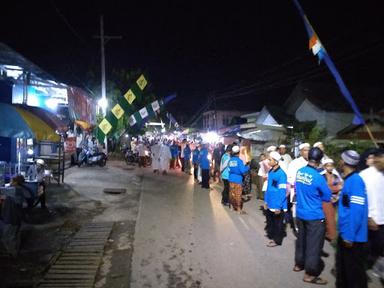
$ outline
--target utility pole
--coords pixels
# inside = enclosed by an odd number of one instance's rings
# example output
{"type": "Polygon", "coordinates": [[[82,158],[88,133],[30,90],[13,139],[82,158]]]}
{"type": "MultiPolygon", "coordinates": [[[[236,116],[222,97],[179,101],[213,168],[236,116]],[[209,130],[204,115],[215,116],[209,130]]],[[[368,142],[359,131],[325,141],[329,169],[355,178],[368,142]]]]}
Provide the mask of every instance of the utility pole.
{"type": "MultiPolygon", "coordinates": [[[[94,36],[94,38],[96,38],[100,39],[101,59],[101,97],[100,102],[102,110],[104,117],[106,114],[107,105],[106,88],[106,83],[105,62],[105,44],[109,41],[107,40],[117,39],[121,40],[123,36],[110,36],[104,35],[104,26],[103,15],[101,15],[100,18],[100,36],[94,36]]],[[[105,137],[105,146],[106,154],[108,151],[107,142],[107,137],[105,137]]]]}

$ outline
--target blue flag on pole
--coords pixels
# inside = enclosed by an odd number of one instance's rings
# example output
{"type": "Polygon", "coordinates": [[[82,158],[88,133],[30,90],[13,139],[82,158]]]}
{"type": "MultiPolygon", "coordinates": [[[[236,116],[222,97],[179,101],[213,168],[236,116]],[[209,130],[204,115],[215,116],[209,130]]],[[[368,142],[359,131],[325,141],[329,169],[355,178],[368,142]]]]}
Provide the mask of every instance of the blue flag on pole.
{"type": "Polygon", "coordinates": [[[309,21],[305,13],[298,0],[293,0],[294,3],[304,21],[305,28],[307,32],[309,39],[309,49],[311,49],[314,55],[317,55],[319,59],[319,64],[323,59],[336,81],[342,94],[350,105],[355,115],[353,120],[353,124],[357,125],[361,125],[365,124],[364,118],[362,116],[350,92],[343,81],[341,76],[333,62],[331,58],[322,44],[318,36],[309,21]]]}

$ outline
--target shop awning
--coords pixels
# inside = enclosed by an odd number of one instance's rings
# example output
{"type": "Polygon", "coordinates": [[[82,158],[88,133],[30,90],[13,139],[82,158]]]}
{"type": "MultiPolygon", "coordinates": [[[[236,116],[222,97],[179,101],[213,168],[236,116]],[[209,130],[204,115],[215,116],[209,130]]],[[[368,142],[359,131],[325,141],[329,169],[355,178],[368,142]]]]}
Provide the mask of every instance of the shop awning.
{"type": "Polygon", "coordinates": [[[85,121],[79,120],[75,120],[75,124],[76,124],[82,128],[83,130],[87,130],[92,128],[92,125],[89,123],[85,121]]]}
{"type": "Polygon", "coordinates": [[[50,126],[53,129],[59,133],[65,133],[69,128],[67,123],[59,118],[54,113],[42,108],[24,105],[15,105],[16,107],[27,111],[33,114],[50,126]]]}
{"type": "Polygon", "coordinates": [[[0,103],[0,117],[1,121],[0,128],[0,136],[4,137],[19,138],[33,138],[39,141],[45,140],[49,141],[60,142],[60,136],[56,133],[54,129],[41,119],[35,115],[28,111],[16,106],[3,103],[0,103]]]}

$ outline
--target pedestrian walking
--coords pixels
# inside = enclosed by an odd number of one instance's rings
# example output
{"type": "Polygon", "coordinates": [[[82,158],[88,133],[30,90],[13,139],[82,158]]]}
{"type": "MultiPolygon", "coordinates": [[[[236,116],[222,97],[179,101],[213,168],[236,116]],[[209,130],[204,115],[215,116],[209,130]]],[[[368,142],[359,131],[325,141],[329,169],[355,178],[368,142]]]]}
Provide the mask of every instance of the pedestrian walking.
{"type": "Polygon", "coordinates": [[[159,167],[162,172],[163,175],[167,174],[170,167],[170,161],[172,157],[170,148],[165,142],[160,145],[159,154],[159,161],[160,167],[159,167]]]}
{"type": "Polygon", "coordinates": [[[209,181],[210,177],[209,173],[210,167],[210,161],[208,158],[208,151],[207,144],[203,144],[199,156],[199,165],[201,169],[201,174],[202,180],[201,182],[202,188],[206,189],[210,189],[209,181]]]}
{"type": "MultiPolygon", "coordinates": [[[[252,194],[252,177],[251,172],[250,170],[243,174],[242,191],[243,202],[247,202],[251,200],[252,194]]],[[[249,141],[246,141],[242,140],[240,148],[240,151],[239,158],[243,161],[244,165],[250,165],[251,158],[250,153],[250,145],[249,141]]]]}
{"type": "Polygon", "coordinates": [[[367,201],[366,188],[363,180],[356,170],[360,157],[356,151],[348,150],[342,153],[341,158],[340,165],[343,171],[344,177],[344,186],[341,192],[338,208],[338,217],[339,237],[337,242],[336,263],[336,288],[362,288],[367,287],[367,278],[365,270],[366,256],[365,250],[368,234],[368,206],[367,201]]]}
{"type": "Polygon", "coordinates": [[[327,281],[319,277],[324,267],[324,263],[321,258],[321,254],[324,244],[326,227],[325,224],[325,215],[323,211],[323,202],[331,203],[331,193],[323,176],[317,170],[324,153],[318,148],[311,148],[308,154],[308,165],[298,170],[296,178],[297,214],[298,236],[295,249],[295,265],[293,269],[296,272],[305,270],[303,281],[309,283],[325,285],[327,281]]]}
{"type": "MultiPolygon", "coordinates": [[[[384,183],[384,149],[375,149],[372,153],[373,157],[371,166],[359,173],[365,183],[368,201],[368,234],[369,248],[368,267],[372,267],[375,263],[384,262],[384,195],[383,191],[384,183]]],[[[381,275],[382,283],[384,280],[383,274],[381,275]]]]}
{"type": "Polygon", "coordinates": [[[229,169],[229,161],[231,157],[232,147],[232,145],[227,145],[226,150],[224,154],[221,159],[220,168],[220,172],[221,176],[224,186],[222,193],[222,198],[221,203],[226,206],[229,206],[229,169]]]}
{"type": "Polygon", "coordinates": [[[196,143],[195,148],[192,153],[192,163],[194,171],[194,180],[197,181],[198,181],[198,177],[199,161],[199,153],[200,155],[199,144],[198,146],[196,143]]]}
{"type": "Polygon", "coordinates": [[[137,146],[137,148],[139,159],[138,161],[139,167],[144,167],[146,166],[146,162],[145,157],[146,159],[146,153],[148,153],[147,148],[143,142],[141,140],[137,146]]]}
{"type": "Polygon", "coordinates": [[[171,160],[170,168],[172,169],[176,169],[178,158],[178,147],[176,143],[176,141],[173,141],[172,145],[170,146],[172,159],[171,160]]]}
{"type": "Polygon", "coordinates": [[[264,196],[267,188],[268,178],[268,172],[270,171],[271,167],[270,168],[269,163],[268,156],[269,158],[269,153],[273,151],[276,151],[276,146],[270,146],[266,149],[266,153],[265,154],[261,154],[265,156],[263,160],[260,163],[260,167],[258,173],[259,176],[262,177],[262,193],[264,196]]]}
{"type": "Polygon", "coordinates": [[[225,152],[224,146],[222,143],[218,143],[213,151],[212,157],[213,159],[213,181],[216,181],[216,177],[220,183],[220,169],[221,159],[223,155],[225,152]]]}
{"type": "Polygon", "coordinates": [[[180,147],[180,154],[179,158],[180,157],[181,166],[181,170],[183,173],[185,168],[184,157],[184,150],[186,146],[187,140],[185,139],[183,139],[181,144],[180,147]]]}
{"type": "Polygon", "coordinates": [[[230,187],[229,198],[230,204],[232,209],[240,214],[247,214],[243,209],[242,190],[242,186],[243,174],[250,170],[249,166],[246,166],[239,157],[240,150],[239,146],[236,145],[232,147],[232,156],[229,161],[229,181],[230,187]]]}
{"type": "Polygon", "coordinates": [[[192,151],[191,151],[189,143],[186,143],[186,145],[184,151],[184,172],[187,174],[191,175],[191,157],[192,151]]]}
{"type": "Polygon", "coordinates": [[[285,234],[284,227],[284,214],[287,210],[287,205],[286,188],[287,178],[286,174],[282,168],[280,167],[279,162],[281,160],[281,156],[278,152],[274,151],[269,154],[269,161],[271,169],[268,174],[268,181],[266,193],[265,198],[265,202],[267,210],[266,212],[267,226],[267,236],[270,240],[266,247],[275,247],[282,244],[283,239],[285,234]]]}
{"type": "Polygon", "coordinates": [[[160,168],[160,150],[161,146],[156,140],[151,148],[152,158],[152,168],[154,173],[158,173],[160,168]]]}

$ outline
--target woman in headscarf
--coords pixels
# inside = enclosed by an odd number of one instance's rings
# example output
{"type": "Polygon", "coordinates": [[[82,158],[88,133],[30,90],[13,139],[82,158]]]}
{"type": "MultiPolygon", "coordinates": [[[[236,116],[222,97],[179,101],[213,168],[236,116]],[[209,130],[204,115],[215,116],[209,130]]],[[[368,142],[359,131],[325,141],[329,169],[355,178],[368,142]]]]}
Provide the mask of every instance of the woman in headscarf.
{"type": "MultiPolygon", "coordinates": [[[[251,193],[252,185],[251,172],[250,170],[243,174],[242,191],[242,193],[243,201],[246,202],[250,200],[252,195],[251,193]]],[[[251,159],[250,152],[250,145],[249,141],[242,140],[240,151],[239,158],[243,161],[244,165],[249,165],[251,159]]]]}
{"type": "Polygon", "coordinates": [[[249,166],[244,165],[243,161],[239,158],[240,150],[239,146],[236,145],[232,147],[232,156],[229,161],[229,175],[230,191],[229,195],[231,208],[236,211],[240,214],[247,214],[243,210],[242,187],[243,175],[250,170],[249,166]]]}

